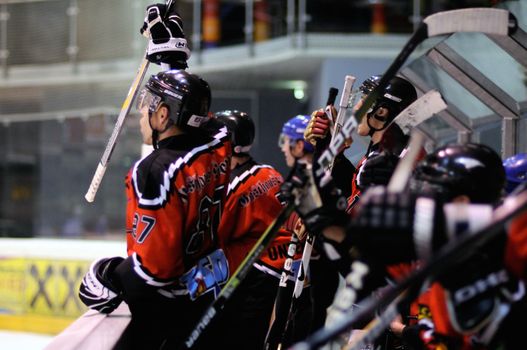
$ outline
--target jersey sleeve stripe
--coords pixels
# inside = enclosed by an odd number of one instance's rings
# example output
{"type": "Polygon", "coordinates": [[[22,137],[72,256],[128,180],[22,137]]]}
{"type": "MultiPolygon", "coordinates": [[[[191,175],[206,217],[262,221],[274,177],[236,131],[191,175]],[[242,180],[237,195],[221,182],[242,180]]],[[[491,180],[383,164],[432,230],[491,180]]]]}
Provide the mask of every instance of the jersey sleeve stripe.
{"type": "Polygon", "coordinates": [[[144,206],[161,206],[166,202],[168,194],[169,194],[172,180],[175,176],[178,170],[195,158],[201,154],[222,145],[223,139],[227,136],[226,129],[222,128],[214,137],[213,140],[208,143],[195,148],[191,150],[183,157],[178,158],[176,161],[170,164],[168,169],[163,174],[163,179],[159,191],[160,195],[156,198],[151,199],[143,198],[143,194],[139,189],[137,180],[138,174],[137,170],[142,160],[135,163],[132,174],[134,190],[138,198],[139,205],[144,206]]]}
{"type": "Polygon", "coordinates": [[[230,181],[227,192],[227,197],[232,192],[250,176],[255,175],[260,169],[265,168],[272,168],[272,166],[258,164],[260,165],[255,165],[250,169],[235,177],[230,181]]]}
{"type": "Polygon", "coordinates": [[[140,261],[137,255],[137,253],[133,253],[132,255],[133,265],[133,269],[135,273],[149,285],[156,287],[164,287],[172,284],[177,280],[168,280],[162,281],[151,276],[148,272],[144,270],[140,261]]]}

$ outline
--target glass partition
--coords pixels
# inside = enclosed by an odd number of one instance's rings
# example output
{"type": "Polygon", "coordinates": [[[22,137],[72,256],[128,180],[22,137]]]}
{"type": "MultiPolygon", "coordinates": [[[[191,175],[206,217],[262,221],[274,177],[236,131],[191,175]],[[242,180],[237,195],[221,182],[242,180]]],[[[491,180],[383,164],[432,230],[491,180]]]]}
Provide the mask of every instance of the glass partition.
{"type": "Polygon", "coordinates": [[[466,119],[461,121],[465,124],[472,126],[480,122],[491,120],[499,120],[500,118],[493,114],[492,110],[484,104],[453,78],[430,61],[427,56],[424,56],[410,63],[407,67],[413,71],[422,78],[429,88],[436,88],[441,94],[447,104],[454,104],[462,113],[466,119]]]}
{"type": "Polygon", "coordinates": [[[480,33],[457,33],[445,40],[445,43],[452,48],[462,57],[471,64],[491,81],[513,98],[519,103],[525,103],[527,100],[527,86],[525,82],[526,74],[526,69],[506,52],[499,47],[485,35],[480,33]]]}

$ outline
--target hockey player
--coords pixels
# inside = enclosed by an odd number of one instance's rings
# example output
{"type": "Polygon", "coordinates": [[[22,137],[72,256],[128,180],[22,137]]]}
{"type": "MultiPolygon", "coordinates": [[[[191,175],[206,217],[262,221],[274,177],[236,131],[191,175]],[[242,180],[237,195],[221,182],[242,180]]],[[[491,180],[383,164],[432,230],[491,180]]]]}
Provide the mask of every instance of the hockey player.
{"type": "MultiPolygon", "coordinates": [[[[279,214],[282,209],[282,204],[279,198],[280,186],[283,181],[282,176],[271,166],[257,163],[250,154],[255,135],[255,125],[247,113],[234,110],[226,110],[215,113],[214,119],[222,125],[226,126],[231,135],[233,150],[230,179],[224,211],[219,225],[219,235],[229,261],[230,270],[235,271],[263,233],[279,214]]],[[[215,345],[221,348],[244,349],[262,349],[267,331],[280,276],[280,270],[285,260],[279,254],[288,243],[291,232],[281,229],[277,237],[265,251],[232,297],[211,336],[216,338],[215,345]]]]}
{"type": "MultiPolygon", "coordinates": [[[[425,260],[446,241],[467,230],[477,230],[489,222],[493,204],[499,200],[505,177],[500,157],[487,146],[473,144],[463,145],[448,145],[437,150],[427,157],[416,169],[413,183],[416,193],[388,193],[384,188],[375,188],[369,191],[363,199],[356,218],[351,224],[346,235],[335,227],[330,241],[343,256],[351,247],[363,257],[367,257],[371,267],[411,261],[417,258],[425,260]]],[[[428,297],[428,305],[424,304],[419,325],[403,329],[403,337],[413,349],[425,348],[469,349],[487,346],[492,349],[500,347],[512,348],[519,343],[516,325],[526,323],[522,319],[525,308],[523,288],[503,267],[505,240],[503,235],[452,264],[448,270],[437,277],[440,284],[432,285],[428,297]]],[[[313,222],[315,211],[306,217],[306,222],[313,222]]],[[[330,228],[328,220],[324,233],[330,228]]]]}
{"type": "MultiPolygon", "coordinates": [[[[351,183],[351,193],[348,198],[348,213],[352,209],[360,197],[361,190],[371,185],[386,185],[397,163],[398,157],[401,152],[406,146],[408,139],[396,124],[391,124],[394,118],[405,108],[417,99],[417,93],[412,84],[400,77],[394,77],[359,124],[357,130],[358,136],[370,136],[370,143],[364,156],[358,163],[354,172],[345,174],[341,171],[331,171],[337,186],[344,182],[351,183]],[[383,155],[378,157],[383,151],[383,155]]],[[[312,144],[316,144],[318,140],[328,137],[329,133],[329,122],[323,110],[317,110],[312,115],[305,136],[312,144]]],[[[359,89],[363,96],[354,108],[356,110],[361,106],[364,99],[378,84],[381,76],[375,74],[363,82],[359,89]]],[[[346,190],[342,188],[344,195],[346,190]]]]}
{"type": "MultiPolygon", "coordinates": [[[[311,281],[310,292],[312,296],[313,304],[313,316],[312,325],[309,327],[311,332],[323,327],[326,317],[326,311],[334,297],[339,281],[338,273],[325,256],[318,253],[320,249],[316,249],[318,245],[315,241],[315,248],[312,255],[309,267],[309,276],[311,281]]],[[[283,126],[279,141],[279,145],[285,157],[288,166],[293,167],[296,161],[303,161],[309,163],[313,161],[314,146],[304,139],[305,131],[309,122],[309,117],[304,115],[297,115],[286,122],[283,126]]],[[[304,226],[300,219],[297,219],[299,225],[304,226]]]]}
{"type": "Polygon", "coordinates": [[[211,96],[208,84],[201,78],[182,70],[170,70],[150,77],[136,103],[141,115],[140,123],[143,142],[154,145],[154,150],[150,155],[134,164],[126,178],[127,212],[126,220],[127,258],[113,257],[94,261],[82,281],[79,292],[80,299],[89,307],[104,313],[110,313],[123,301],[127,302],[133,319],[118,345],[125,348],[158,348],[167,337],[176,343],[186,336],[203,311],[215,297],[229,277],[228,262],[218,240],[217,229],[228,185],[231,147],[225,128],[213,135],[201,127],[207,118],[211,96]]]}
{"type": "Polygon", "coordinates": [[[311,144],[305,141],[304,136],[304,132],[309,122],[309,117],[304,115],[297,115],[286,122],[283,126],[279,139],[279,146],[284,155],[287,166],[292,168],[296,160],[304,160],[310,163],[312,160],[314,148],[311,144]]]}

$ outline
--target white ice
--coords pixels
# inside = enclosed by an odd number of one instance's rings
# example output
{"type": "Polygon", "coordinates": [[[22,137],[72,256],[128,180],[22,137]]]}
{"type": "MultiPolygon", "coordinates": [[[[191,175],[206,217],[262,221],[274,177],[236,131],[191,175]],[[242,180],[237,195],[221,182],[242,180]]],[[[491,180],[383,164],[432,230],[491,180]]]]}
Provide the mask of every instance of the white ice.
{"type": "Polygon", "coordinates": [[[52,340],[53,336],[49,335],[45,335],[33,333],[18,332],[10,331],[0,331],[0,349],[7,350],[41,350],[45,348],[48,343],[52,340]]]}

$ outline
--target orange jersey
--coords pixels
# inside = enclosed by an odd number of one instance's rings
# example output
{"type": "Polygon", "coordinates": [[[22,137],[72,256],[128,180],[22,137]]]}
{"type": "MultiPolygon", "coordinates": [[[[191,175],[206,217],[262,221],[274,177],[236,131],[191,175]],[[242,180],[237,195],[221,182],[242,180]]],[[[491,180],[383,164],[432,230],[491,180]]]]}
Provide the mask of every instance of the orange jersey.
{"type": "MultiPolygon", "coordinates": [[[[304,247],[305,235],[305,227],[301,219],[296,212],[293,212],[281,228],[275,238],[263,253],[258,262],[254,264],[255,267],[262,271],[279,278],[285,263],[292,234],[296,234],[302,242],[296,243],[296,250],[293,257],[292,276],[296,276],[301,260],[304,247]]],[[[314,251],[312,255],[317,255],[314,251]]],[[[309,285],[306,282],[305,286],[309,285]]]]}
{"type": "Polygon", "coordinates": [[[357,177],[363,164],[368,159],[365,155],[359,162],[356,167],[356,169],[354,173],[353,173],[351,185],[351,194],[348,198],[348,205],[346,211],[351,214],[354,207],[360,198],[361,192],[361,191],[357,183],[357,177]]]}
{"type": "Polygon", "coordinates": [[[527,212],[524,212],[511,221],[506,247],[505,256],[505,265],[516,277],[522,279],[525,283],[527,280],[527,212]]]}
{"type": "Polygon", "coordinates": [[[262,234],[278,215],[282,209],[278,196],[283,179],[281,175],[272,166],[259,164],[251,159],[233,170],[228,188],[224,214],[221,219],[219,229],[219,234],[221,241],[221,245],[226,251],[231,271],[235,271],[262,234]]]}
{"type": "Polygon", "coordinates": [[[134,271],[149,285],[160,286],[167,285],[174,282],[186,272],[193,268],[200,259],[218,248],[217,229],[227,190],[230,171],[230,161],[231,147],[227,134],[224,129],[213,136],[202,134],[187,134],[170,137],[159,142],[159,148],[145,158],[137,162],[130,171],[126,179],[127,209],[126,227],[127,231],[127,254],[135,259],[134,271]]]}

